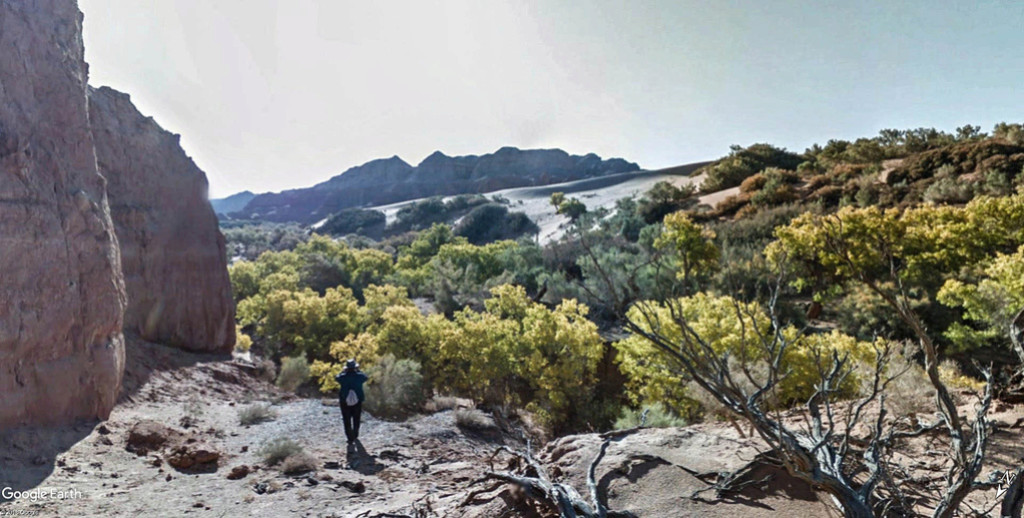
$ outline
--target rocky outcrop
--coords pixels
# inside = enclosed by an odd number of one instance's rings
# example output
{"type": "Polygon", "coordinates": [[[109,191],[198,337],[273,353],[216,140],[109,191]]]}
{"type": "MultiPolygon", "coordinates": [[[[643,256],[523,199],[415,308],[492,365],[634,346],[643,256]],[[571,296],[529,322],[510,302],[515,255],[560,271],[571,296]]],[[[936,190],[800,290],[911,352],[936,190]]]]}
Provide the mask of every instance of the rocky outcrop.
{"type": "Polygon", "coordinates": [[[207,177],[183,151],[179,144],[179,137],[164,130],[151,118],[143,116],[132,104],[128,95],[104,87],[91,90],[89,108],[99,170],[106,178],[111,213],[120,245],[121,259],[128,299],[124,320],[124,332],[135,333],[147,340],[195,351],[216,352],[230,350],[235,341],[234,308],[227,271],[225,242],[208,199],[207,177]]]}
{"type": "Polygon", "coordinates": [[[575,156],[558,149],[546,150],[521,150],[511,147],[504,147],[493,153],[480,156],[451,157],[437,151],[414,167],[397,157],[375,160],[350,169],[327,181],[309,188],[257,195],[236,216],[244,218],[254,218],[280,222],[289,221],[312,223],[323,219],[343,209],[371,205],[378,205],[432,196],[488,192],[500,189],[550,184],[639,170],[637,165],[621,159],[603,160],[595,154],[575,156]]]}
{"type": "Polygon", "coordinates": [[[82,16],[73,0],[0,0],[0,135],[0,426],[59,423],[78,418],[107,417],[116,399],[124,365],[122,322],[125,299],[118,248],[102,176],[98,173],[87,109],[87,67],[83,59],[82,16]]]}
{"type": "MultiPolygon", "coordinates": [[[[741,437],[723,425],[704,424],[683,428],[645,429],[610,442],[595,472],[595,480],[600,494],[607,495],[606,504],[610,509],[632,512],[638,516],[679,517],[699,516],[704,517],[766,517],[784,516],[821,517],[836,516],[827,496],[818,494],[812,487],[788,474],[781,466],[761,464],[749,469],[736,484],[739,488],[735,494],[717,494],[712,484],[726,474],[746,466],[767,448],[758,439],[741,437]]],[[[588,469],[601,450],[602,438],[596,434],[562,437],[547,445],[539,457],[556,481],[566,483],[586,494],[588,469]]]]}

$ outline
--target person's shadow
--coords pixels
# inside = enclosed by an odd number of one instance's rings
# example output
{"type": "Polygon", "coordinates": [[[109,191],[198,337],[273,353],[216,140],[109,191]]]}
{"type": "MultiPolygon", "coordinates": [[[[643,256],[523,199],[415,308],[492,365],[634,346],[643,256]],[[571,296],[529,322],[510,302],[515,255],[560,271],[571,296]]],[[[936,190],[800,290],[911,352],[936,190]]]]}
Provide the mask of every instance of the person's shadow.
{"type": "Polygon", "coordinates": [[[353,444],[348,446],[347,453],[347,467],[364,475],[374,475],[382,470],[385,466],[377,462],[376,457],[368,453],[361,442],[357,439],[353,444]]]}

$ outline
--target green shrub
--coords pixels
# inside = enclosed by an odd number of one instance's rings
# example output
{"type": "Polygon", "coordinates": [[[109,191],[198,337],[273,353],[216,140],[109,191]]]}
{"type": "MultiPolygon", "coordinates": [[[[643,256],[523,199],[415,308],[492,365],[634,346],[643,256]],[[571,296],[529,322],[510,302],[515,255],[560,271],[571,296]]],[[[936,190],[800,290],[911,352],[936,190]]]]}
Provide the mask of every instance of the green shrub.
{"type": "Polygon", "coordinates": [[[336,236],[342,236],[350,234],[371,235],[379,235],[384,229],[386,222],[386,216],[382,211],[352,208],[343,210],[331,216],[318,230],[336,236]]]}
{"type": "Polygon", "coordinates": [[[489,203],[475,207],[456,225],[453,231],[456,235],[465,237],[470,243],[478,245],[506,239],[515,239],[523,235],[539,233],[539,228],[526,214],[519,212],[510,212],[506,206],[496,203],[489,203]]]}
{"type": "Polygon", "coordinates": [[[794,170],[805,160],[800,155],[766,144],[754,144],[747,148],[734,146],[730,155],[700,170],[706,175],[699,189],[704,193],[713,192],[737,186],[745,179],[767,168],[772,167],[788,170],[794,170]]]}
{"type": "Polygon", "coordinates": [[[269,466],[276,466],[289,457],[303,453],[303,448],[295,441],[289,438],[279,437],[266,442],[260,449],[258,454],[265,464],[269,466]]]}
{"type": "Polygon", "coordinates": [[[304,353],[296,357],[288,357],[283,359],[280,371],[275,384],[280,388],[289,392],[293,392],[310,377],[309,364],[304,353]]]}
{"type": "Polygon", "coordinates": [[[385,419],[403,419],[421,408],[425,400],[423,379],[420,362],[409,359],[397,360],[393,354],[387,354],[380,358],[374,366],[367,371],[369,381],[365,389],[366,395],[365,406],[370,413],[377,417],[385,419]]]}
{"type": "Polygon", "coordinates": [[[615,422],[614,429],[626,429],[639,426],[643,419],[645,427],[656,428],[682,427],[689,424],[686,419],[677,416],[672,413],[661,403],[656,403],[652,405],[646,405],[641,409],[624,408],[619,418],[615,422]],[[643,417],[646,412],[646,418],[643,417]]]}

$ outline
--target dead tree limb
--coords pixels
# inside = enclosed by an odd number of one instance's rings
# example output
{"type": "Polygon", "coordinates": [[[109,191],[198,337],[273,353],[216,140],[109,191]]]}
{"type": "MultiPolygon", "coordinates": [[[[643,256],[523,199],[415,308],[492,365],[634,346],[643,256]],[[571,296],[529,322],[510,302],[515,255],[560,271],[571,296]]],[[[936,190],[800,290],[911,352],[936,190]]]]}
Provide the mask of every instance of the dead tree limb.
{"type": "MultiPolygon", "coordinates": [[[[641,426],[602,434],[603,440],[598,453],[590,464],[587,473],[587,481],[591,502],[586,502],[577,490],[566,484],[551,481],[545,469],[533,455],[529,443],[525,451],[520,452],[504,446],[497,449],[495,454],[503,452],[519,459],[525,463],[526,467],[523,474],[508,472],[489,471],[481,478],[473,482],[471,486],[488,480],[494,480],[520,487],[529,498],[547,505],[557,512],[561,518],[636,518],[634,514],[626,511],[609,511],[601,501],[596,480],[596,471],[611,442],[641,429],[646,419],[646,410],[641,418],[641,426]]],[[[461,505],[469,504],[482,491],[473,491],[461,505]]],[[[496,484],[488,490],[496,489],[501,484],[496,484]]]]}

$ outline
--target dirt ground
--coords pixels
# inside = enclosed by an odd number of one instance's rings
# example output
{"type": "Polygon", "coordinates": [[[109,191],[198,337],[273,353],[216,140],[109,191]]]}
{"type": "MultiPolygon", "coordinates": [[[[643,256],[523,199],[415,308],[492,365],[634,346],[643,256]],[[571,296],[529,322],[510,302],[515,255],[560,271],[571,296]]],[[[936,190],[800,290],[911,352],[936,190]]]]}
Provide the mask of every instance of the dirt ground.
{"type": "MultiPolygon", "coordinates": [[[[177,516],[218,517],[275,515],[317,517],[450,516],[550,516],[504,484],[475,483],[487,469],[506,469],[509,456],[491,457],[501,443],[521,450],[525,445],[508,434],[471,432],[458,427],[453,410],[418,416],[401,423],[381,421],[365,414],[359,449],[347,451],[337,402],[284,395],[258,377],[258,368],[243,359],[194,355],[150,344],[134,343],[122,399],[108,421],[51,429],[17,429],[0,433],[0,486],[19,491],[43,491],[49,498],[33,500],[25,496],[0,502],[0,515],[47,516],[177,516]],[[176,469],[168,463],[166,450],[139,456],[126,449],[130,429],[142,419],[164,424],[221,453],[216,465],[194,471],[176,469]],[[315,459],[315,471],[290,476],[263,464],[259,452],[261,446],[276,438],[291,438],[315,459]],[[260,402],[270,405],[276,416],[272,421],[246,426],[239,424],[239,409],[260,402]],[[234,468],[246,465],[252,472],[238,479],[227,478],[234,468]]],[[[677,429],[643,430],[613,442],[598,469],[598,483],[611,509],[632,511],[641,516],[837,516],[831,501],[797,481],[776,472],[770,483],[724,501],[710,493],[694,500],[690,494],[707,486],[691,472],[736,469],[757,454],[761,444],[726,424],[712,423],[677,429]]],[[[567,481],[586,495],[585,472],[602,442],[595,434],[559,438],[536,452],[555,480],[567,481]]],[[[992,417],[997,426],[992,437],[992,461],[985,471],[1013,468],[1024,462],[1024,415],[1018,407],[1001,405],[992,417]]],[[[904,445],[902,462],[921,479],[920,487],[911,488],[925,510],[934,498],[927,488],[941,479],[946,461],[937,438],[922,437],[904,445]]],[[[980,510],[995,498],[995,489],[973,493],[970,503],[980,510]]]]}

